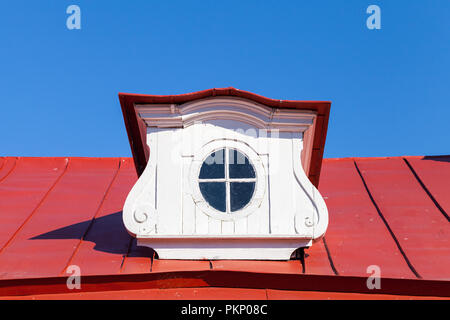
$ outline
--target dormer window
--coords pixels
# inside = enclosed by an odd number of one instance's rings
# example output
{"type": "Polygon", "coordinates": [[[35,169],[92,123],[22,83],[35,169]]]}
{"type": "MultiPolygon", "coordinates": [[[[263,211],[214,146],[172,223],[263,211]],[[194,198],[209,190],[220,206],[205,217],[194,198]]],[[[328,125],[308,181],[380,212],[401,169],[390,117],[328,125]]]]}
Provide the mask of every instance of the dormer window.
{"type": "Polygon", "coordinates": [[[214,219],[233,221],[247,217],[260,207],[263,200],[267,199],[266,188],[266,171],[259,155],[243,141],[226,139],[214,139],[194,152],[190,176],[192,188],[192,196],[196,207],[205,214],[214,219]]]}
{"type": "Polygon", "coordinates": [[[297,248],[309,246],[324,234],[328,223],[326,204],[314,185],[318,180],[326,126],[323,120],[328,118],[329,103],[273,100],[231,88],[214,90],[179,96],[120,95],[137,169],[140,176],[127,198],[123,210],[123,221],[128,231],[139,240],[137,244],[153,248],[161,259],[254,259],[287,260],[297,248]]]}
{"type": "Polygon", "coordinates": [[[231,214],[246,207],[250,202],[253,196],[255,190],[256,178],[255,170],[248,157],[241,152],[235,149],[221,149],[212,153],[206,158],[201,167],[199,177],[199,184],[201,193],[208,204],[212,207],[220,212],[231,214]]]}

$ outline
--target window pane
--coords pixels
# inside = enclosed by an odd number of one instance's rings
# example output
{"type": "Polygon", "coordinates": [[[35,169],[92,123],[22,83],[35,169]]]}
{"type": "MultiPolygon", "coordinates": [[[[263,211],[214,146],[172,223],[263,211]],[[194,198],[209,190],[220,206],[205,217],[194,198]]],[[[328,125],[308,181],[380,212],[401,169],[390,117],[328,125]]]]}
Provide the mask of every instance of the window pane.
{"type": "Polygon", "coordinates": [[[245,155],[238,151],[230,148],[229,153],[229,178],[254,178],[256,177],[254,169],[248,158],[245,155]]]}
{"type": "Polygon", "coordinates": [[[200,186],[200,190],[204,198],[209,204],[211,206],[221,212],[226,212],[226,184],[223,182],[203,182],[199,184],[200,186]]]}
{"type": "Polygon", "coordinates": [[[250,201],[253,195],[255,187],[255,182],[231,182],[230,185],[230,193],[231,211],[236,211],[246,206],[250,201]]]}
{"type": "Polygon", "coordinates": [[[221,178],[225,178],[225,164],[224,166],[225,161],[224,156],[225,155],[224,148],[213,153],[206,159],[202,165],[199,176],[200,179],[208,179],[221,178]]]}

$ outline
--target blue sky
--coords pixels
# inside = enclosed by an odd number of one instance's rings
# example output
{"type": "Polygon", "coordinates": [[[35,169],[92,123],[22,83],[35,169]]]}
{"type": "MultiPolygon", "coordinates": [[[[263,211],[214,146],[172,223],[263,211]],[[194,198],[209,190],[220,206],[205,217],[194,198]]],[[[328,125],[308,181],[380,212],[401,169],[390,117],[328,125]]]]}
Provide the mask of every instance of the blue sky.
{"type": "Polygon", "coordinates": [[[117,1],[71,0],[16,1],[3,2],[0,11],[0,93],[1,97],[0,156],[131,156],[117,93],[122,92],[157,94],[177,94],[217,87],[234,87],[278,99],[313,100],[332,100],[332,106],[324,157],[422,155],[449,154],[450,82],[450,0],[342,1],[255,1],[251,0],[229,1],[117,1]],[[76,3],[81,9],[81,30],[67,30],[66,25],[66,7],[76,3]],[[366,9],[371,3],[381,7],[381,30],[369,30],[366,26],[366,9]]]}

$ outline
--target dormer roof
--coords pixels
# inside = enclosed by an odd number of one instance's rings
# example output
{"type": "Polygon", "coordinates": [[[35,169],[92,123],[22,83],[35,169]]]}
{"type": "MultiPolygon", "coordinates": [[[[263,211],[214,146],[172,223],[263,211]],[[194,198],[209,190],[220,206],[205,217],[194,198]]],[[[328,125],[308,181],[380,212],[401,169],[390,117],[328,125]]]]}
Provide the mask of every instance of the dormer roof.
{"type": "Polygon", "coordinates": [[[168,104],[178,105],[193,101],[214,97],[235,97],[249,100],[265,106],[276,109],[287,109],[306,110],[315,112],[317,116],[310,130],[305,132],[305,145],[302,160],[303,167],[310,181],[317,187],[319,180],[325,143],[328,124],[331,102],[327,101],[278,100],[269,98],[253,93],[231,87],[227,88],[216,88],[184,94],[176,95],[154,95],[123,93],[119,93],[119,97],[129,140],[138,176],[141,175],[147,164],[150,153],[146,140],[146,123],[140,118],[136,109],[136,105],[144,104],[149,105],[153,104],[157,105],[168,104]]]}

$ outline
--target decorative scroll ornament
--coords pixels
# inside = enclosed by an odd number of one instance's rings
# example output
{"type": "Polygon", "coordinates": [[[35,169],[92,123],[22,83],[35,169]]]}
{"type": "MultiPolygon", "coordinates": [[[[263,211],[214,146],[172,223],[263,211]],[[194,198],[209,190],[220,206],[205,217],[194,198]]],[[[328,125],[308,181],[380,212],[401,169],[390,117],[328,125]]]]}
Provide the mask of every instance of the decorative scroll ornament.
{"type": "Polygon", "coordinates": [[[144,234],[144,235],[153,234],[156,232],[157,218],[157,213],[155,207],[155,177],[156,167],[150,163],[144,173],[138,181],[132,189],[128,197],[124,206],[124,222],[129,232],[133,235],[144,234]],[[151,183],[145,183],[145,179],[151,183]]]}

